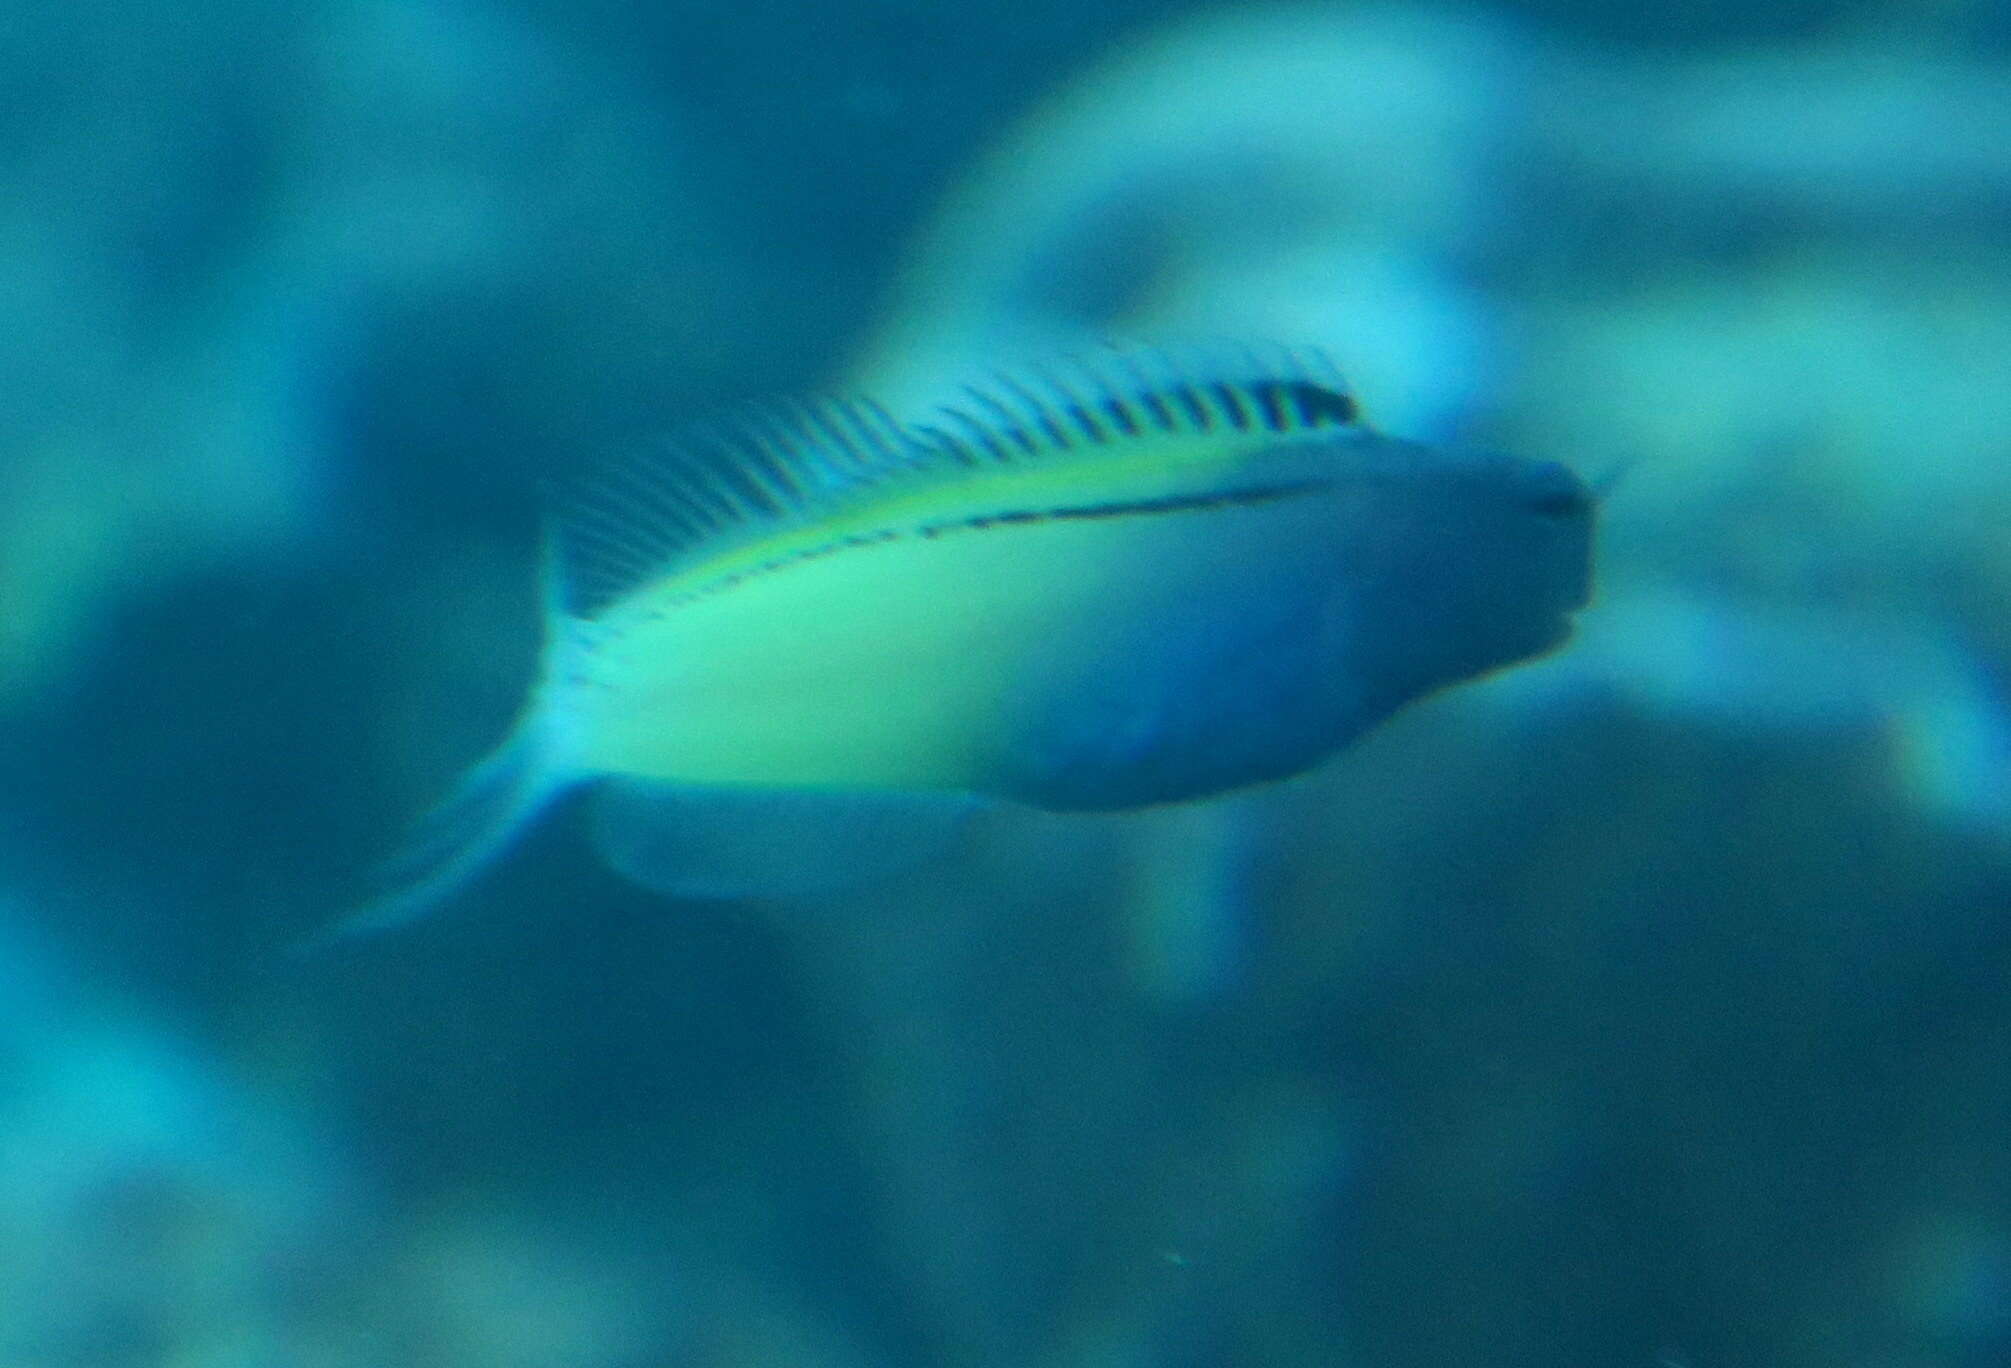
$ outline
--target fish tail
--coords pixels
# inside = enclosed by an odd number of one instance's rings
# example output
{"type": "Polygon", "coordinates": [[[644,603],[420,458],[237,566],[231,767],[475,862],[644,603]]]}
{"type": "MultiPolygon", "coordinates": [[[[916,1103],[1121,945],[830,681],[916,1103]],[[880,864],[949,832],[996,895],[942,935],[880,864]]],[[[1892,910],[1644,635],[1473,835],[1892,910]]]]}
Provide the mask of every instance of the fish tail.
{"type": "Polygon", "coordinates": [[[562,678],[563,659],[581,646],[577,631],[562,609],[563,590],[555,552],[547,540],[543,578],[547,640],[542,680],[523,716],[503,742],[464,774],[452,790],[416,823],[401,850],[374,872],[371,883],[380,891],[300,946],[308,954],[339,940],[396,929],[427,915],[478,876],[555,798],[580,778],[567,760],[552,681],[562,678]]]}
{"type": "Polygon", "coordinates": [[[418,821],[402,849],[375,872],[372,882],[383,890],[308,940],[300,949],[311,952],[343,939],[391,930],[420,919],[455,894],[491,863],[567,784],[566,776],[554,766],[546,729],[533,714],[498,747],[471,768],[445,798],[418,821]]]}

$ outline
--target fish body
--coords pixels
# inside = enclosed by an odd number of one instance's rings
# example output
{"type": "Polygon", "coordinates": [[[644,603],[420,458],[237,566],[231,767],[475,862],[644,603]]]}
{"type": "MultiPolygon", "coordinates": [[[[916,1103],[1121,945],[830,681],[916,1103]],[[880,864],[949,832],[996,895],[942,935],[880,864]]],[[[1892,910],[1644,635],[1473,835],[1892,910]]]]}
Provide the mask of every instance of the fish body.
{"type": "MultiPolygon", "coordinates": [[[[885,519],[813,573],[760,572],[724,591],[681,601],[675,584],[624,606],[584,669],[588,767],[694,783],[958,789],[1014,798],[1015,732],[1036,731],[1106,670],[1171,664],[1185,637],[1213,623],[1223,602],[1286,590],[1325,557],[1310,525],[1330,511],[1318,485],[1260,485],[1249,498],[1208,512],[1124,512],[1143,503],[1070,504],[1067,491],[1032,488],[957,501],[951,513],[885,519]],[[1122,530],[1130,574],[1107,574],[1116,520],[1135,520],[1122,530]],[[1197,545],[1192,520],[1204,517],[1212,535],[1197,545]]],[[[1131,711],[1143,716],[1163,689],[1154,686],[1131,711]]]]}
{"type": "Polygon", "coordinates": [[[565,517],[545,676],[515,735],[435,814],[389,896],[359,913],[361,923],[403,921],[461,883],[552,795],[578,782],[601,780],[614,792],[597,827],[618,867],[661,888],[720,896],[818,885],[826,863],[857,867],[860,846],[893,851],[922,815],[994,800],[1057,810],[1112,810],[1194,799],[1307,770],[1416,696],[1555,647],[1588,594],[1592,496],[1560,465],[1442,452],[1373,432],[1324,361],[1287,352],[1191,360],[1116,352],[1023,377],[996,376],[932,415],[899,421],[867,402],[781,410],[732,430],[713,445],[628,469],[565,517]]]}

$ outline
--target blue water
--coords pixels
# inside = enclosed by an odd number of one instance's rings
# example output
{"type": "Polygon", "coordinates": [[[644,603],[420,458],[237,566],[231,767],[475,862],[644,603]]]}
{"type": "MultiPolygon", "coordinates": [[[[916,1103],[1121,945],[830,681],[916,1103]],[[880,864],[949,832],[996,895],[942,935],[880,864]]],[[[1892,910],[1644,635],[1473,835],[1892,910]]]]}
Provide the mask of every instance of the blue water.
{"type": "Polygon", "coordinates": [[[1603,6],[747,5],[723,8],[336,0],[296,7],[0,4],[0,894],[0,1368],[881,1368],[1557,1367],[1979,1368],[2011,1362],[2011,841],[2011,198],[2011,29],[1993,5],[1700,5],[1670,19],[1603,6]],[[303,957],[293,949],[351,903],[415,814],[508,727],[534,666],[541,492],[611,452],[762,396],[862,388],[910,408],[995,365],[1107,338],[1269,338],[1326,348],[1388,431],[1567,462],[1604,487],[1596,598],[1565,651],[1412,708],[1318,773],[1213,804],[1106,818],[997,817],[942,861],[842,894],[778,903],[673,903],[611,874],[566,806],[434,920],[303,957]]]}

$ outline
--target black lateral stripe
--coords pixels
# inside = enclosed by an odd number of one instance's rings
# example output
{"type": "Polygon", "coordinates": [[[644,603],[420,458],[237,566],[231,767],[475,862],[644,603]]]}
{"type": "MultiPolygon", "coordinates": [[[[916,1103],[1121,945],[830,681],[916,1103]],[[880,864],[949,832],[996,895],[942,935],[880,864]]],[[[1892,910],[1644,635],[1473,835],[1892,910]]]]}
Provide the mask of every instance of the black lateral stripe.
{"type": "MultiPolygon", "coordinates": [[[[750,578],[843,551],[881,545],[912,534],[931,541],[948,534],[1037,524],[1049,521],[1078,521],[1187,512],[1267,503],[1318,492],[1333,487],[1327,480],[1305,480],[1222,491],[1043,509],[1007,509],[994,513],[973,515],[956,522],[922,523],[908,532],[893,528],[850,534],[769,560],[749,571],[732,573],[680,595],[677,604],[736,587],[750,578]]],[[[597,558],[615,583],[648,569],[654,554],[616,537],[602,539],[591,527],[581,529],[588,540],[603,548],[597,558]]]]}
{"type": "Polygon", "coordinates": [[[1203,510],[1215,508],[1266,503],[1313,493],[1332,487],[1330,481],[1310,480],[1258,486],[1207,494],[1175,495],[1152,499],[1066,507],[1050,510],[1047,516],[1057,519],[1088,519],[1203,510]]]}
{"type": "Polygon", "coordinates": [[[1332,488],[1330,480],[1309,480],[1248,487],[1234,490],[1041,509],[1011,509],[968,517],[959,521],[928,523],[917,529],[924,538],[933,539],[952,533],[1034,524],[1047,521],[1078,521],[1187,512],[1270,503],[1332,488]]]}
{"type": "MultiPolygon", "coordinates": [[[[1050,513],[1029,509],[1016,509],[993,514],[976,515],[963,520],[960,527],[972,530],[983,530],[1002,525],[1023,525],[1043,521],[1050,517],[1050,513]]],[[[937,533],[946,530],[955,530],[958,525],[946,524],[935,524],[932,529],[937,533]]]]}

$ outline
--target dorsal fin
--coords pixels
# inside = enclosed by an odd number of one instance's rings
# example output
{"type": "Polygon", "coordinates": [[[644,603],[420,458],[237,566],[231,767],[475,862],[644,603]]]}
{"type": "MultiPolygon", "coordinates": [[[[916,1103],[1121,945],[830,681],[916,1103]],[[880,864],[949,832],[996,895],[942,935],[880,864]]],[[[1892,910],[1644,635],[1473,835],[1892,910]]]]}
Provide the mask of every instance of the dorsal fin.
{"type": "Polygon", "coordinates": [[[748,407],[739,414],[695,426],[654,450],[606,465],[561,498],[557,519],[565,610],[584,617],[678,564],[765,529],[810,520],[858,493],[930,462],[934,455],[871,400],[819,399],[748,407]]]}
{"type": "Polygon", "coordinates": [[[844,512],[892,486],[1040,462],[1107,459],[1138,443],[1165,440],[1270,443],[1359,425],[1356,404],[1325,354],[1309,349],[1215,346],[1176,353],[1115,347],[985,377],[930,413],[901,422],[870,398],[804,400],[747,409],[733,418],[698,427],[677,442],[607,468],[574,491],[558,510],[566,612],[589,617],[638,586],[742,543],[844,512]]]}

